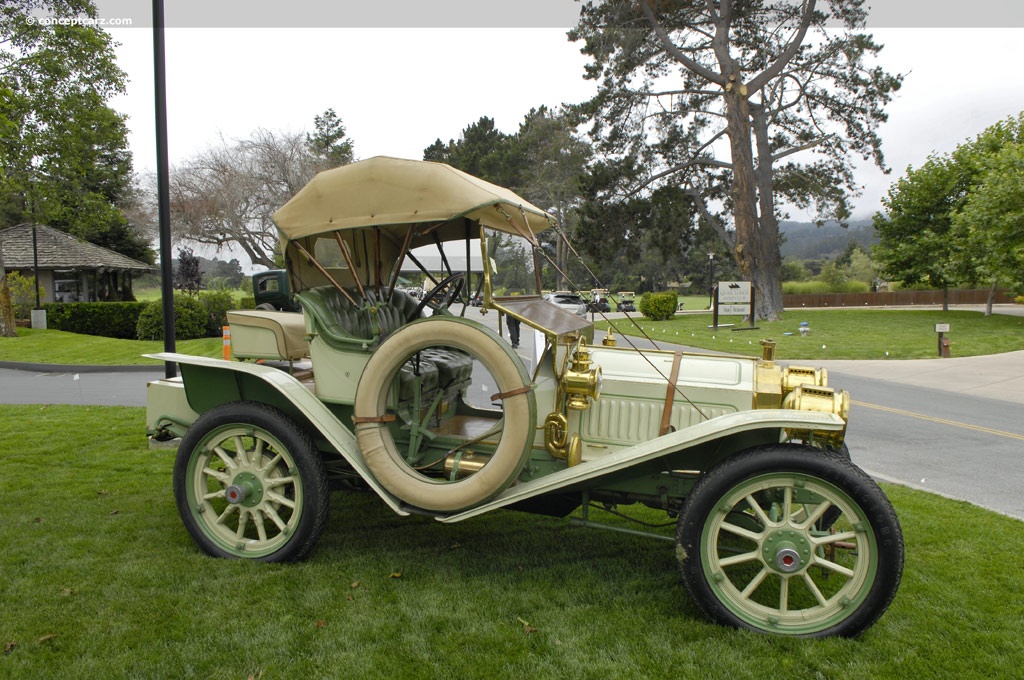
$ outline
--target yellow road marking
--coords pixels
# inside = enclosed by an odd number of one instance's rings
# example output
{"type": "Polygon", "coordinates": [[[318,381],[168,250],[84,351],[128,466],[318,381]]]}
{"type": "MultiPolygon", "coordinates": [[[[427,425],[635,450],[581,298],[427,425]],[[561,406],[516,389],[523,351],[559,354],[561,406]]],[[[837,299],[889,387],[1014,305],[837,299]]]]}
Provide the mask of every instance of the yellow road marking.
{"type": "Polygon", "coordinates": [[[908,411],[857,401],[851,400],[851,404],[863,407],[886,412],[915,418],[923,420],[977,431],[1018,440],[1024,441],[1024,435],[1014,433],[935,417],[908,411]]]}

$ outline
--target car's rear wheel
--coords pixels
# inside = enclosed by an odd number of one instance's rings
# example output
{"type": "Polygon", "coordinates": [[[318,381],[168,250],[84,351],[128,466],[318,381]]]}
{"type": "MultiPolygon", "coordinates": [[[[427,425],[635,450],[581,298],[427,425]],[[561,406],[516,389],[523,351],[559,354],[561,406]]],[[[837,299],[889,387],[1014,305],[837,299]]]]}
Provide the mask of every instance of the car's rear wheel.
{"type": "Polygon", "coordinates": [[[325,525],[329,506],[329,488],[323,460],[308,434],[282,412],[265,404],[253,402],[235,402],[216,407],[199,418],[182,439],[175,462],[173,479],[175,500],[184,524],[201,549],[212,556],[276,562],[295,561],[304,558],[315,545],[325,525]]]}
{"type": "Polygon", "coordinates": [[[901,528],[892,506],[874,481],[841,455],[804,446],[780,445],[756,448],[726,460],[703,477],[686,500],[677,526],[677,551],[684,582],[701,609],[715,621],[756,631],[807,637],[854,636],[864,631],[884,613],[897,591],[901,579],[904,556],[901,528]],[[822,527],[821,521],[829,510],[839,511],[829,527],[822,527]]]}

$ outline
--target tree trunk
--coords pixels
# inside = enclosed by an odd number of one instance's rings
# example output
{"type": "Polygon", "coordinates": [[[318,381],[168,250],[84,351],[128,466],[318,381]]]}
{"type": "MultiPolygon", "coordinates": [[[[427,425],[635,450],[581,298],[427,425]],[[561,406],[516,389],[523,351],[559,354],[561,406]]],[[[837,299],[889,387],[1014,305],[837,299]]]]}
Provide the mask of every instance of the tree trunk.
{"type": "Polygon", "coordinates": [[[779,228],[774,203],[773,160],[767,120],[762,106],[751,106],[752,129],[756,145],[758,161],[754,173],[757,183],[757,196],[759,202],[757,276],[756,284],[758,292],[755,308],[756,318],[773,321],[779,320],[783,311],[781,277],[781,257],[779,247],[779,228]]]}
{"type": "Polygon", "coordinates": [[[993,313],[993,306],[997,291],[998,280],[994,280],[990,288],[986,303],[985,316],[991,316],[993,313]]]}
{"type": "Polygon", "coordinates": [[[764,216],[758,216],[757,181],[755,173],[751,140],[752,132],[750,109],[745,86],[734,81],[734,85],[726,95],[727,130],[730,142],[733,175],[732,192],[734,222],[736,230],[736,242],[733,253],[741,272],[758,290],[755,312],[757,319],[778,320],[782,309],[781,288],[778,278],[780,263],[776,223],[773,233],[762,233],[766,227],[771,232],[775,214],[769,214],[769,225],[763,225],[764,216]]]}
{"type": "Polygon", "coordinates": [[[942,311],[947,312],[949,311],[949,288],[948,284],[943,287],[943,296],[942,311]]]}

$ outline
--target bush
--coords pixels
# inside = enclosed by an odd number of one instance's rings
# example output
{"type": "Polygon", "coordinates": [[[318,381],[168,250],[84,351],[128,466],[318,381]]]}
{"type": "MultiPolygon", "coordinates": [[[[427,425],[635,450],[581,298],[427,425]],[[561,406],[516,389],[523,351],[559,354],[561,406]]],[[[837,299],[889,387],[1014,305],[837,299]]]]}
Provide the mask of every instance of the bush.
{"type": "Polygon", "coordinates": [[[122,339],[134,339],[139,318],[147,304],[138,302],[84,302],[80,303],[47,303],[43,305],[47,315],[47,328],[81,334],[122,339]]]}
{"type": "Polygon", "coordinates": [[[661,320],[666,320],[674,316],[677,308],[677,294],[673,291],[665,291],[661,292],[653,292],[645,293],[640,300],[638,308],[640,312],[643,316],[656,321],[661,320]]]}
{"type": "Polygon", "coordinates": [[[210,337],[217,337],[221,335],[223,326],[227,325],[226,311],[237,308],[230,290],[214,290],[201,293],[198,297],[199,301],[203,308],[206,316],[206,335],[210,337]]]}
{"type": "MultiPolygon", "coordinates": [[[[175,295],[174,300],[175,339],[179,340],[194,339],[206,337],[208,329],[208,314],[201,302],[193,296],[185,295],[175,295]]],[[[164,338],[162,319],[162,304],[160,300],[144,303],[144,308],[139,316],[136,330],[138,339],[143,340],[160,340],[164,338]]]]}
{"type": "MultiPolygon", "coordinates": [[[[28,319],[31,315],[31,310],[35,307],[36,293],[33,289],[35,277],[26,277],[17,272],[10,272],[7,277],[14,313],[17,319],[28,319]]],[[[45,295],[44,287],[40,286],[38,290],[40,299],[45,295]]]]}

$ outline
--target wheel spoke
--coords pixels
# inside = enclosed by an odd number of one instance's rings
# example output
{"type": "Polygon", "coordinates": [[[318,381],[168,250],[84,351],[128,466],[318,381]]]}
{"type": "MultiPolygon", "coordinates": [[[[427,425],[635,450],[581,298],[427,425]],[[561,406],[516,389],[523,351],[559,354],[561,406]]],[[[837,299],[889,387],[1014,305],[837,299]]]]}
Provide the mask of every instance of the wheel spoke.
{"type": "Polygon", "coordinates": [[[747,539],[755,541],[759,541],[761,537],[762,533],[752,531],[728,522],[722,522],[721,529],[728,532],[747,539]]]}
{"type": "Polygon", "coordinates": [[[240,540],[245,539],[245,532],[250,514],[247,510],[241,510],[239,513],[239,519],[235,534],[236,538],[240,540]]]}
{"type": "Polygon", "coordinates": [[[822,568],[839,574],[851,580],[855,576],[855,572],[851,569],[832,561],[816,556],[812,559],[814,564],[822,568]]]}
{"type": "Polygon", "coordinates": [[[267,492],[265,496],[267,500],[290,509],[294,509],[296,505],[295,501],[279,494],[267,492]]]}
{"type": "Polygon", "coordinates": [[[230,484],[230,476],[223,471],[214,469],[209,467],[205,467],[201,470],[206,475],[215,479],[225,485],[230,484]]]}
{"type": "Polygon", "coordinates": [[[264,507],[264,512],[278,528],[283,533],[286,529],[287,525],[273,507],[269,506],[264,507]]]}
{"type": "Polygon", "coordinates": [[[720,567],[724,568],[757,560],[760,554],[756,549],[755,551],[736,555],[726,558],[719,559],[718,563],[720,567]]]}
{"type": "Polygon", "coordinates": [[[758,502],[754,499],[753,495],[746,495],[745,500],[750,507],[764,526],[769,526],[775,523],[767,516],[767,515],[758,502]]]}
{"type": "Polygon", "coordinates": [[[225,498],[225,492],[224,487],[215,491],[207,493],[202,496],[202,500],[207,501],[212,500],[216,498],[225,498]]]}
{"type": "Polygon", "coordinates": [[[227,468],[232,469],[237,468],[237,463],[234,458],[227,453],[220,445],[213,447],[213,452],[219,457],[227,468]]]}
{"type": "Polygon", "coordinates": [[[294,484],[296,480],[294,477],[288,476],[290,477],[273,477],[264,479],[263,481],[265,490],[278,487],[289,484],[294,484]]]}
{"type": "Polygon", "coordinates": [[[825,513],[828,509],[832,507],[832,503],[827,500],[814,506],[814,511],[810,513],[805,521],[800,525],[805,528],[814,525],[825,513]]]}
{"type": "Polygon", "coordinates": [[[827,606],[828,602],[809,574],[805,572],[803,576],[806,585],[821,606],[827,606]]]}
{"type": "Polygon", "coordinates": [[[254,512],[252,516],[259,540],[264,543],[267,539],[267,535],[263,519],[263,514],[259,512],[254,512]]]}
{"type": "MultiPolygon", "coordinates": [[[[258,468],[260,472],[265,472],[273,470],[283,459],[283,456],[278,452],[267,464],[262,467],[258,468]]],[[[262,445],[261,448],[262,451],[262,445]]]]}
{"type": "Polygon", "coordinates": [[[781,576],[781,579],[779,597],[779,602],[778,606],[780,613],[787,613],[789,610],[789,592],[790,576],[781,576]]]}
{"type": "Polygon", "coordinates": [[[248,452],[242,439],[241,435],[235,435],[233,439],[235,446],[236,455],[242,467],[252,465],[248,457],[248,452]]]}
{"type": "Polygon", "coordinates": [[[760,571],[746,586],[741,593],[742,599],[749,599],[750,597],[757,589],[768,575],[768,568],[763,566],[760,571]]]}
{"type": "Polygon", "coordinates": [[[829,534],[811,538],[812,542],[818,545],[821,545],[846,541],[855,541],[857,538],[857,533],[854,531],[846,531],[841,533],[829,534]]]}
{"type": "Polygon", "coordinates": [[[225,525],[231,514],[239,511],[239,506],[237,505],[229,504],[219,516],[217,517],[216,524],[225,525]]]}

